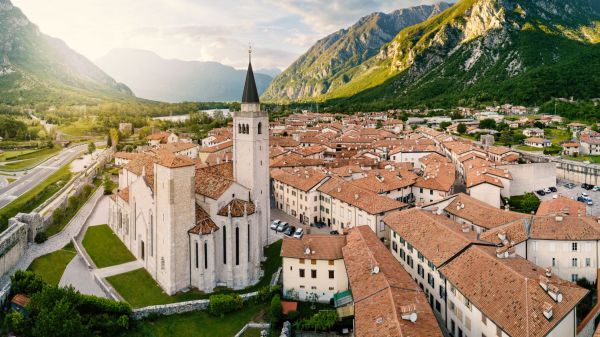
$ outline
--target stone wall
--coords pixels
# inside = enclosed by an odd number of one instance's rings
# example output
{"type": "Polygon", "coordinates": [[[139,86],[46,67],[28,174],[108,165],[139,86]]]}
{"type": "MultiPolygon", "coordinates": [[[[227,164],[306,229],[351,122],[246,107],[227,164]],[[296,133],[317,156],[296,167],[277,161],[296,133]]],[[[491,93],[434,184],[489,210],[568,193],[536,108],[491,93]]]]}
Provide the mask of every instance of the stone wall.
{"type": "Polygon", "coordinates": [[[512,196],[523,195],[524,193],[543,189],[550,187],[556,186],[556,169],[554,163],[550,163],[534,163],[514,165],[510,165],[498,166],[499,169],[508,170],[512,176],[512,180],[509,187],[509,195],[512,196]]]}
{"type": "Polygon", "coordinates": [[[28,241],[28,224],[21,220],[28,215],[20,213],[17,216],[9,220],[9,226],[0,236],[0,275],[4,275],[12,269],[18,262],[27,249],[28,241]]]}
{"type": "MultiPolygon", "coordinates": [[[[133,311],[132,317],[137,320],[142,319],[150,315],[170,315],[196,311],[206,310],[209,303],[209,299],[202,299],[204,300],[199,300],[176,303],[161,305],[148,306],[143,308],[135,309],[133,311]]],[[[257,295],[257,291],[252,293],[242,294],[241,296],[244,301],[246,301],[257,295]]]]}
{"type": "Polygon", "coordinates": [[[525,160],[536,163],[553,163],[556,168],[556,174],[557,178],[568,180],[578,183],[586,183],[596,185],[600,184],[600,165],[596,164],[588,164],[581,162],[554,157],[530,153],[519,151],[525,160]]]}

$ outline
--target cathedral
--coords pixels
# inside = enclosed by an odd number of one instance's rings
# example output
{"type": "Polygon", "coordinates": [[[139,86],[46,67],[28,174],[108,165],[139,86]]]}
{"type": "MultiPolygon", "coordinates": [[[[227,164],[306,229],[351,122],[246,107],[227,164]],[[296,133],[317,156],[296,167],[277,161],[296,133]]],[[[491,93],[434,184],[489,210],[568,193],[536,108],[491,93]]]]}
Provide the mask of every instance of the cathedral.
{"type": "Polygon", "coordinates": [[[109,226],[168,295],[194,288],[210,293],[216,287],[239,289],[256,284],[262,275],[260,264],[263,257],[263,248],[267,243],[268,225],[270,217],[269,190],[269,125],[267,113],[261,110],[251,62],[249,62],[240,111],[233,113],[233,161],[209,166],[189,157],[175,154],[158,148],[134,155],[123,167],[119,174],[119,191],[111,199],[109,210],[109,226]]]}

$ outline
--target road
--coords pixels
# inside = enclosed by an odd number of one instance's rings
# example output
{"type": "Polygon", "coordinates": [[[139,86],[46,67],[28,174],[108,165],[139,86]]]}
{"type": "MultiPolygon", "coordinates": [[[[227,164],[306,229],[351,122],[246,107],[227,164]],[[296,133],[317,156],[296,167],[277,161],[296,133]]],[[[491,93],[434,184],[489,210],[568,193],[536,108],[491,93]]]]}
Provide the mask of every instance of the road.
{"type": "Polygon", "coordinates": [[[87,149],[87,144],[86,144],[64,149],[56,155],[43,162],[34,168],[29,170],[28,173],[9,185],[0,189],[0,208],[2,208],[43,181],[63,166],[79,156],[87,149]]]}

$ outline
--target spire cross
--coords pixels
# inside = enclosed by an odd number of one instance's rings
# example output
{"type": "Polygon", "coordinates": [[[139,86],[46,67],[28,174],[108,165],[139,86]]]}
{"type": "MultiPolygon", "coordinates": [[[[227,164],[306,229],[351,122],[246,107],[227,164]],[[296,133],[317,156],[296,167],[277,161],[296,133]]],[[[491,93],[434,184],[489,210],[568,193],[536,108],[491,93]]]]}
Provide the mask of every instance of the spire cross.
{"type": "Polygon", "coordinates": [[[252,47],[250,41],[249,43],[249,47],[248,51],[249,55],[249,63],[251,63],[251,59],[252,47]]]}

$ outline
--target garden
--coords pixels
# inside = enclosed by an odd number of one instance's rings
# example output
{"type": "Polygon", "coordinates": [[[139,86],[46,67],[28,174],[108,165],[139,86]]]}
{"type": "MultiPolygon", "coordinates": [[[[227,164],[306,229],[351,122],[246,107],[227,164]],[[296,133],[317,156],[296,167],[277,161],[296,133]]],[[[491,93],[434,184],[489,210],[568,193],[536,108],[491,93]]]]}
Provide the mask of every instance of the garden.
{"type": "Polygon", "coordinates": [[[117,236],[116,236],[108,225],[89,226],[82,242],[82,243],[86,251],[98,269],[121,264],[133,261],[136,259],[117,236]]]}

